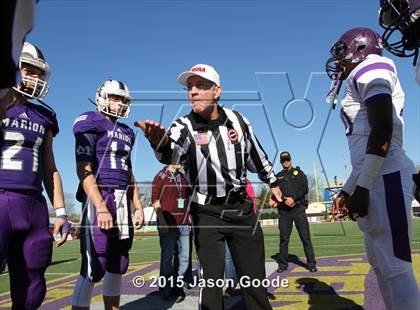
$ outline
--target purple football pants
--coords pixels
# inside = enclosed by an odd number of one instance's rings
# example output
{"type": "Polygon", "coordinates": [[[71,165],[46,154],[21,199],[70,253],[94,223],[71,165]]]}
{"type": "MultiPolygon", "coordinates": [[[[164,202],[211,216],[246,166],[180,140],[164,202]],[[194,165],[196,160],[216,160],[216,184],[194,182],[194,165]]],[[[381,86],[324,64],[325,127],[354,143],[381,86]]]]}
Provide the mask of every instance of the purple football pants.
{"type": "MultiPolygon", "coordinates": [[[[133,239],[133,231],[131,215],[128,217],[129,233],[128,238],[120,240],[118,230],[115,226],[116,220],[116,205],[114,193],[111,191],[103,191],[102,189],[101,193],[106,205],[114,220],[114,228],[107,230],[100,229],[97,225],[96,209],[89,200],[84,205],[82,223],[79,236],[80,240],[80,247],[82,258],[82,262],[80,275],[92,282],[97,282],[102,279],[106,271],[113,273],[124,274],[127,270],[129,262],[129,251],[131,247],[133,239]]],[[[128,197],[126,203],[128,209],[132,198],[128,197]]]]}
{"type": "Polygon", "coordinates": [[[41,193],[37,193],[29,195],[10,191],[0,190],[0,267],[5,259],[7,260],[10,282],[11,297],[13,305],[12,309],[35,309],[39,308],[43,301],[46,293],[46,285],[44,276],[47,266],[51,263],[53,238],[49,230],[49,220],[47,204],[41,193]]]}

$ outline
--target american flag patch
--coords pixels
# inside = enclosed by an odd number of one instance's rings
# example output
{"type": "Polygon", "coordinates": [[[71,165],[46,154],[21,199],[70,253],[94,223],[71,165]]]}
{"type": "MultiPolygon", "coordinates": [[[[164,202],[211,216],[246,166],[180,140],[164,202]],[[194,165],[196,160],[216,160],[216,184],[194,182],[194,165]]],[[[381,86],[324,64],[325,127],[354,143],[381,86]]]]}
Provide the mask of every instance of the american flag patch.
{"type": "Polygon", "coordinates": [[[196,144],[199,145],[204,145],[208,144],[208,134],[206,133],[198,133],[194,135],[194,139],[196,144]]]}

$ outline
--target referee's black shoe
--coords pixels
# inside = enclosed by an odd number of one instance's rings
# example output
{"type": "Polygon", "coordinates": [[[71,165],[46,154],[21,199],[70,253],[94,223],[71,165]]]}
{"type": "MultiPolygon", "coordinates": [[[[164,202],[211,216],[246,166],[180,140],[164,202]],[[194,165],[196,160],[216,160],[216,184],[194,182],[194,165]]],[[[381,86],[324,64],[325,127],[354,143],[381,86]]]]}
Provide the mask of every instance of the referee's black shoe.
{"type": "Polygon", "coordinates": [[[285,266],[278,266],[277,273],[281,273],[287,271],[288,268],[285,266]]]}
{"type": "Polygon", "coordinates": [[[317,272],[317,269],[315,265],[311,265],[313,266],[308,266],[308,270],[311,272],[317,272]]]}

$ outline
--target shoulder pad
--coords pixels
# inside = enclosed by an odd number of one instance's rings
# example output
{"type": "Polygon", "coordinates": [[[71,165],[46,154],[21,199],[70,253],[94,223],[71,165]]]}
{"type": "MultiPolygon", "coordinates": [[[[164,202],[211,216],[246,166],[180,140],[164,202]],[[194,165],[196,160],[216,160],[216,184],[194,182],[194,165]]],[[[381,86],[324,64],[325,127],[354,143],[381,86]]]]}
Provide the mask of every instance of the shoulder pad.
{"type": "Polygon", "coordinates": [[[27,102],[28,106],[31,108],[44,118],[45,121],[49,123],[50,127],[49,129],[52,130],[53,136],[57,135],[59,131],[58,122],[57,120],[55,111],[50,107],[44,103],[41,104],[43,105],[37,104],[35,104],[31,102],[27,102]]]}
{"type": "Polygon", "coordinates": [[[103,120],[104,116],[101,114],[97,112],[90,111],[82,114],[76,118],[73,124],[73,132],[76,136],[76,134],[90,132],[90,133],[94,132],[95,133],[103,131],[103,126],[102,128],[103,120]]]}

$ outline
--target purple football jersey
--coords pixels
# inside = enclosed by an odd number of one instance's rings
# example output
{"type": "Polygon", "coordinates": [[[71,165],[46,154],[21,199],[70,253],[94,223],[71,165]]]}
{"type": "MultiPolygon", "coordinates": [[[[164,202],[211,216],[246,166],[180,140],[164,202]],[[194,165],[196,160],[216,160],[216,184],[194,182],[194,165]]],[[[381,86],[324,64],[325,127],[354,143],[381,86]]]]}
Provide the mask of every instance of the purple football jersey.
{"type": "Polygon", "coordinates": [[[43,171],[43,165],[42,150],[47,133],[50,129],[54,137],[59,131],[55,112],[43,106],[29,102],[25,104],[14,104],[9,107],[2,122],[2,142],[0,146],[1,153],[0,168],[0,188],[12,190],[31,190],[42,191],[43,171]]]}
{"type": "Polygon", "coordinates": [[[131,167],[131,160],[130,155],[134,144],[135,136],[133,130],[128,126],[119,122],[113,123],[99,112],[90,111],[82,114],[74,121],[73,132],[76,138],[76,161],[80,162],[84,161],[93,163],[93,168],[97,183],[103,188],[107,188],[126,189],[129,184],[129,176],[128,172],[131,167]]]}

